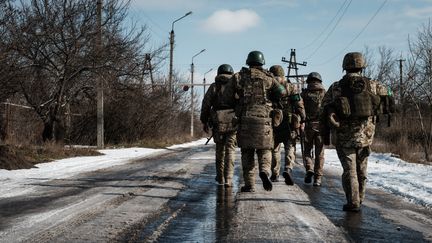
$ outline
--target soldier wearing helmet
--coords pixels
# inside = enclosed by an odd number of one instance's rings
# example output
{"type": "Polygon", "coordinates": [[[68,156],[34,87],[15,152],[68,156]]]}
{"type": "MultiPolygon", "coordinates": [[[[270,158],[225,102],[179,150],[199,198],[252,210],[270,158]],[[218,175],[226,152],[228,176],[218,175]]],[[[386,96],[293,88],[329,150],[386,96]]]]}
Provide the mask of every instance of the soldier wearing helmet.
{"type": "Polygon", "coordinates": [[[268,191],[272,191],[272,183],[269,177],[271,173],[271,151],[274,145],[273,136],[273,122],[272,118],[273,108],[273,103],[277,101],[287,93],[283,86],[279,84],[271,73],[263,68],[265,62],[263,53],[259,51],[253,51],[248,54],[246,63],[249,67],[242,68],[238,73],[234,74],[233,79],[236,85],[236,92],[238,99],[236,110],[236,114],[240,121],[237,135],[238,145],[241,149],[241,157],[244,181],[245,185],[241,188],[241,192],[251,192],[255,191],[255,162],[254,157],[256,152],[258,159],[259,175],[262,181],[264,189],[268,191]]]}
{"type": "Polygon", "coordinates": [[[325,95],[323,101],[324,110],[322,114],[322,121],[327,123],[332,131],[332,141],[336,148],[338,156],[343,168],[342,183],[346,196],[347,202],[343,207],[343,211],[351,211],[358,212],[365,197],[365,192],[367,173],[367,162],[371,146],[375,131],[375,116],[379,114],[383,107],[384,102],[392,99],[391,94],[384,86],[377,81],[363,76],[362,72],[366,65],[365,59],[361,53],[357,52],[350,52],[345,55],[342,63],[342,67],[346,72],[342,79],[332,84],[325,95]]]}
{"type": "Polygon", "coordinates": [[[295,146],[297,134],[295,125],[296,121],[305,120],[305,113],[303,103],[296,86],[286,81],[284,70],[281,65],[273,65],[269,70],[276,78],[280,84],[284,86],[288,95],[284,97],[279,102],[275,103],[275,107],[281,110],[283,115],[282,121],[280,125],[274,128],[275,146],[272,152],[272,174],[270,179],[273,181],[278,181],[281,164],[281,144],[284,143],[285,155],[284,157],[285,163],[282,174],[287,185],[294,185],[294,179],[293,181],[292,171],[295,160],[295,146]]]}
{"type": "Polygon", "coordinates": [[[306,183],[312,183],[312,176],[314,179],[313,186],[321,186],[323,172],[324,158],[324,148],[323,139],[320,132],[320,124],[319,119],[322,101],[326,92],[324,87],[322,84],[322,80],[321,75],[317,72],[311,72],[306,79],[307,87],[302,91],[301,95],[303,99],[306,112],[305,126],[304,131],[304,154],[303,154],[306,173],[304,181],[306,183]],[[312,154],[312,150],[314,150],[315,158],[312,154]]]}
{"type": "Polygon", "coordinates": [[[231,187],[234,169],[236,138],[236,130],[237,128],[233,122],[235,117],[235,110],[234,84],[231,79],[234,72],[232,67],[228,64],[221,64],[218,68],[214,83],[212,83],[206,93],[202,102],[200,119],[203,124],[203,130],[208,134],[210,126],[212,129],[213,138],[216,145],[216,180],[219,186],[231,187]]]}

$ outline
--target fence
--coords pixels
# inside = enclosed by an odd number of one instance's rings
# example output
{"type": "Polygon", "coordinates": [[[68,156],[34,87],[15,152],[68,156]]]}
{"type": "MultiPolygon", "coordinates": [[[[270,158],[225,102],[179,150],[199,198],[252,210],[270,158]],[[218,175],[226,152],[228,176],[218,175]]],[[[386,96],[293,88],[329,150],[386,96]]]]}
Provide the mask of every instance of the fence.
{"type": "Polygon", "coordinates": [[[43,122],[42,122],[32,107],[12,103],[8,102],[3,102],[5,103],[0,103],[0,141],[4,141],[17,144],[23,144],[38,143],[42,141],[43,122]]]}

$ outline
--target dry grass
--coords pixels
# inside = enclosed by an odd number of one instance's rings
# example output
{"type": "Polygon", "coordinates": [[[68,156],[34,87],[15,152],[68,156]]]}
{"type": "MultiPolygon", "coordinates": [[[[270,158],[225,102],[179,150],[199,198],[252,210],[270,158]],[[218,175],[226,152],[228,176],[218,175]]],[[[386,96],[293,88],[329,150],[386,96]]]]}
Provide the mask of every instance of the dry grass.
{"type": "Polygon", "coordinates": [[[80,156],[93,156],[100,155],[100,153],[93,149],[85,148],[65,148],[64,146],[52,143],[46,143],[41,146],[33,146],[25,145],[27,146],[15,145],[0,145],[0,169],[5,169],[9,170],[18,169],[25,169],[34,167],[35,164],[66,158],[80,156]]]}
{"type": "MultiPolygon", "coordinates": [[[[392,122],[391,127],[387,127],[385,122],[380,122],[377,126],[376,134],[374,142],[371,149],[376,152],[391,153],[400,158],[406,161],[416,163],[428,163],[425,158],[424,150],[422,146],[423,141],[421,132],[419,128],[420,126],[415,119],[400,119],[400,117],[395,117],[392,122]]],[[[406,117],[414,117],[409,115],[406,117]]]]}

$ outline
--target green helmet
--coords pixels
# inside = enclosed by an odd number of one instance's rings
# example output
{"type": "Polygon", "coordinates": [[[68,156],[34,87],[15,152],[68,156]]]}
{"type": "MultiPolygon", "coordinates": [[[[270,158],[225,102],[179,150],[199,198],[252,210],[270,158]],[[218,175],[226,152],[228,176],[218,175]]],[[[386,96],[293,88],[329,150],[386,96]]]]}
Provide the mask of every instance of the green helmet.
{"type": "Polygon", "coordinates": [[[265,61],[263,53],[259,51],[251,51],[248,55],[246,62],[247,65],[252,66],[261,66],[265,64],[265,61]]]}
{"type": "Polygon", "coordinates": [[[321,75],[317,72],[311,72],[307,77],[306,82],[308,83],[314,80],[318,80],[319,82],[323,82],[322,81],[321,75]]]}
{"type": "Polygon", "coordinates": [[[283,67],[279,65],[274,65],[272,66],[271,66],[269,70],[274,76],[279,77],[284,77],[285,75],[283,67]]]}
{"type": "Polygon", "coordinates": [[[343,61],[343,65],[342,63],[343,70],[359,69],[363,69],[366,67],[366,63],[364,58],[362,54],[359,52],[350,52],[345,55],[343,61]]]}
{"type": "Polygon", "coordinates": [[[217,75],[222,74],[233,74],[234,72],[232,66],[228,64],[223,64],[219,66],[217,71],[217,75]]]}

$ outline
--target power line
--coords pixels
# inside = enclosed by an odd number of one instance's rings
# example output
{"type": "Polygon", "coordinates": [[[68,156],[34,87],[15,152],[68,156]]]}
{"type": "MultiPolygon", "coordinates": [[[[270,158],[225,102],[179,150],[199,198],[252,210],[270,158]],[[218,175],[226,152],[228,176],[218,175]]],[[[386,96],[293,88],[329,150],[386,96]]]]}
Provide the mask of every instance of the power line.
{"type": "Polygon", "coordinates": [[[331,61],[345,51],[354,41],[358,39],[358,38],[366,29],[373,20],[378,14],[387,2],[389,0],[384,0],[383,2],[376,11],[371,17],[366,24],[356,36],[340,51],[335,55],[326,61],[322,63],[317,65],[318,66],[325,64],[331,61]]]}
{"type": "Polygon", "coordinates": [[[323,30],[317,35],[315,39],[308,44],[303,47],[299,48],[300,49],[304,49],[314,44],[317,40],[321,38],[321,37],[327,30],[331,25],[339,14],[347,2],[349,0],[345,0],[339,8],[336,13],[331,20],[323,30]]]}
{"type": "Polygon", "coordinates": [[[345,14],[350,5],[351,5],[352,1],[353,0],[350,0],[348,4],[345,7],[342,13],[333,27],[317,48],[306,58],[305,59],[307,60],[311,58],[323,45],[334,31],[338,25],[345,14]]]}

